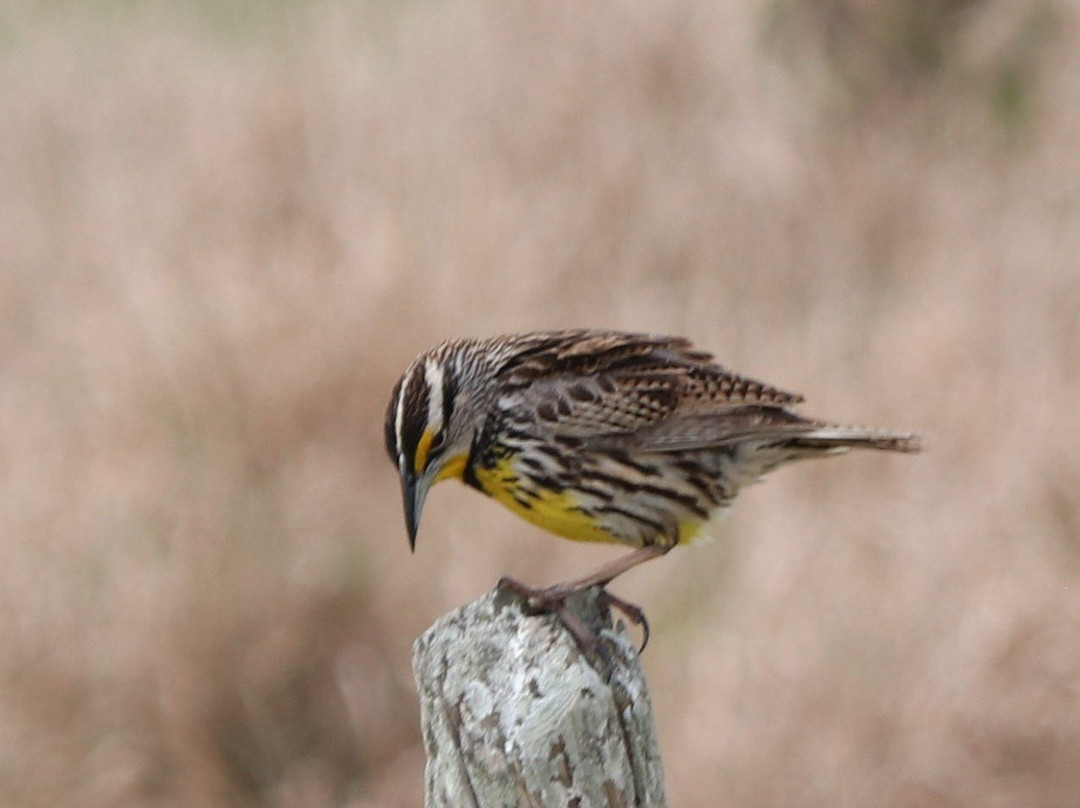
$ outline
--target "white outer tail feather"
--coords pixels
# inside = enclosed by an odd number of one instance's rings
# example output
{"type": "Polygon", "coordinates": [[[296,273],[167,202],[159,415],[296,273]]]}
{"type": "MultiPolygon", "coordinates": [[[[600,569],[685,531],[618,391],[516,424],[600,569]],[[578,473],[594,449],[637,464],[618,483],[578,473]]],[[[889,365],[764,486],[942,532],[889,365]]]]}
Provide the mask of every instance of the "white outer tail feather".
{"type": "Polygon", "coordinates": [[[802,448],[841,451],[851,448],[861,448],[912,453],[920,451],[921,446],[919,437],[912,433],[900,433],[888,430],[856,426],[824,425],[795,439],[792,443],[802,448]]]}

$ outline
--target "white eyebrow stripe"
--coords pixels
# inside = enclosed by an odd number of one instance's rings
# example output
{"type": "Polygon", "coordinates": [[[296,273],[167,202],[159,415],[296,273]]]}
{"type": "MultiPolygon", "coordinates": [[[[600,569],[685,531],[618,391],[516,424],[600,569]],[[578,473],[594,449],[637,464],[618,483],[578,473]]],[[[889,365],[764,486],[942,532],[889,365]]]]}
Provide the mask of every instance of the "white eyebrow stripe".
{"type": "Polygon", "coordinates": [[[402,381],[396,404],[395,421],[395,432],[397,447],[399,458],[399,464],[403,465],[405,461],[404,456],[404,449],[403,430],[405,403],[409,380],[413,374],[410,372],[402,381]]]}
{"type": "Polygon", "coordinates": [[[424,366],[425,379],[428,389],[428,407],[427,428],[433,435],[442,430],[444,417],[443,412],[443,397],[444,371],[442,365],[434,359],[428,358],[424,366]]]}

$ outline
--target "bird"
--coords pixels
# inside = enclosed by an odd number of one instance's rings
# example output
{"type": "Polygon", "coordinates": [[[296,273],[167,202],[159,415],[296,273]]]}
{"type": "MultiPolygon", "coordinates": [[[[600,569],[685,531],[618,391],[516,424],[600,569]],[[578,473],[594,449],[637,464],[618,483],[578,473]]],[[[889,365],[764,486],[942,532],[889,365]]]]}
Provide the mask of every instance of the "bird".
{"type": "MultiPolygon", "coordinates": [[[[626,545],[630,551],[577,580],[538,589],[508,578],[502,580],[524,596],[533,610],[561,612],[568,596],[596,585],[602,588],[627,570],[707,535],[708,522],[728,509],[740,490],[786,462],[844,453],[850,449],[919,452],[920,438],[913,433],[835,424],[796,413],[804,397],[730,371],[684,337],[594,329],[573,329],[447,340],[414,358],[393,388],[385,418],[385,446],[400,478],[408,543],[414,552],[423,505],[432,484],[456,478],[551,534],[572,540],[626,545]]],[[[640,608],[609,596],[632,620],[648,625],[640,608]]]]}

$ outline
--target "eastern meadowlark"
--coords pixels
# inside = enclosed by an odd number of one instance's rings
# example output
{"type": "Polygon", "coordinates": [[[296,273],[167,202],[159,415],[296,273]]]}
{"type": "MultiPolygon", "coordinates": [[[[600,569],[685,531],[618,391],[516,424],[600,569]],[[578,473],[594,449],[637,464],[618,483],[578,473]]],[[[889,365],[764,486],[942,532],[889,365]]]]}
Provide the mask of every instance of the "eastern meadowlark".
{"type": "MultiPolygon", "coordinates": [[[[877,429],[836,425],[802,416],[789,409],[803,398],[726,370],[684,338],[594,330],[568,330],[446,341],[414,359],[394,388],[386,414],[385,445],[400,474],[408,539],[413,549],[424,500],[432,483],[454,477],[490,496],[525,519],[557,535],[576,540],[625,544],[636,549],[579,580],[538,591],[512,582],[539,609],[556,607],[568,594],[607,582],[634,566],[698,537],[710,517],[728,507],[741,489],[785,462],[864,448],[914,453],[919,447],[917,436],[877,429]]],[[[642,615],[628,604],[621,604],[635,620],[642,615]]]]}

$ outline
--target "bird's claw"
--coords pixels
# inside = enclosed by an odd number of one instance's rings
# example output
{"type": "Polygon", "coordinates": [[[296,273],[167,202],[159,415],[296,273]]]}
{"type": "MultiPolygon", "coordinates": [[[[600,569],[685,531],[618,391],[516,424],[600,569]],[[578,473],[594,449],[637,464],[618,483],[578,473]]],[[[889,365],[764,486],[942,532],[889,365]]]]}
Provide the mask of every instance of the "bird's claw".
{"type": "Polygon", "coordinates": [[[643,609],[611,593],[605,588],[601,588],[600,597],[607,606],[613,607],[619,611],[633,624],[641,627],[643,634],[642,642],[638,650],[639,655],[643,652],[648,644],[651,634],[650,625],[643,609]]]}

